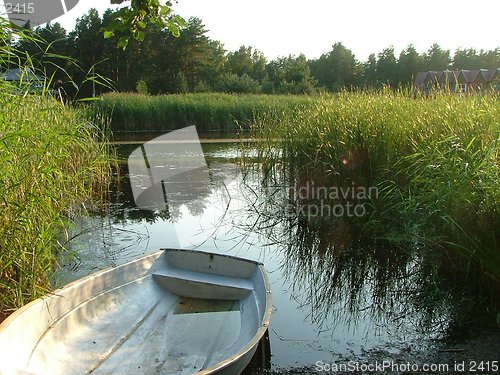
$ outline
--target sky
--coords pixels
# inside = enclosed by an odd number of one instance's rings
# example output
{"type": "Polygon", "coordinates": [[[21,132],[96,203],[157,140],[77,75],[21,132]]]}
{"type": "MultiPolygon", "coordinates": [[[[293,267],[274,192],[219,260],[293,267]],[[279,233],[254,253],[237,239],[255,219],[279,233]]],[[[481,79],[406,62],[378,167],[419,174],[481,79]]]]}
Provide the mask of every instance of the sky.
{"type": "MultiPolygon", "coordinates": [[[[290,0],[178,0],[173,7],[174,11],[186,19],[195,15],[203,20],[210,38],[221,41],[227,51],[234,51],[242,45],[251,46],[262,51],[268,59],[303,53],[312,60],[329,51],[334,43],[341,42],[354,53],[359,61],[365,61],[371,53],[379,53],[385,48],[393,46],[398,54],[411,43],[420,52],[427,51],[433,43],[438,43],[442,48],[450,49],[452,53],[458,48],[493,49],[500,47],[500,30],[498,23],[500,0],[481,0],[472,2],[459,0],[422,0],[418,1],[384,0],[310,0],[304,1],[290,0]]],[[[74,27],[76,20],[93,7],[99,10],[100,14],[110,5],[110,0],[80,0],[79,4],[66,14],[55,20],[69,31],[74,27]]]]}

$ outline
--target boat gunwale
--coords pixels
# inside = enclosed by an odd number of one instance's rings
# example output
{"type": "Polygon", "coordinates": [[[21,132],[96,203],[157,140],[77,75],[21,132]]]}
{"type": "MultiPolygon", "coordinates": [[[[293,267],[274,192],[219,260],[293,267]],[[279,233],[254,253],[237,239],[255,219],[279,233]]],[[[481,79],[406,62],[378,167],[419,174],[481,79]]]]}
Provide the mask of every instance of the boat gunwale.
{"type": "MultiPolygon", "coordinates": [[[[11,322],[27,310],[36,305],[42,303],[46,303],[49,298],[59,297],[64,298],[64,296],[60,293],[74,288],[79,285],[99,276],[101,276],[125,266],[129,266],[135,263],[143,262],[148,258],[158,258],[164,253],[161,250],[154,253],[143,256],[139,258],[120,265],[112,266],[85,276],[84,277],[73,281],[64,286],[59,288],[44,295],[21,307],[6,318],[0,325],[0,336],[2,335],[3,331],[7,329],[11,322]]],[[[98,293],[95,297],[104,293],[104,291],[98,293]]],[[[130,281],[139,280],[139,276],[138,278],[130,281]]],[[[144,274],[141,278],[145,276],[144,274]]],[[[71,309],[67,311],[73,310],[71,309]]]]}
{"type": "MultiPolygon", "coordinates": [[[[258,329],[256,333],[248,343],[241,350],[224,360],[217,363],[211,367],[195,373],[194,375],[208,375],[219,371],[237,362],[242,357],[255,347],[256,348],[268,329],[272,312],[272,294],[270,286],[270,281],[267,272],[262,263],[251,261],[258,264],[259,270],[263,278],[266,296],[266,308],[258,329]]],[[[235,259],[241,259],[240,257],[235,259]]]]}

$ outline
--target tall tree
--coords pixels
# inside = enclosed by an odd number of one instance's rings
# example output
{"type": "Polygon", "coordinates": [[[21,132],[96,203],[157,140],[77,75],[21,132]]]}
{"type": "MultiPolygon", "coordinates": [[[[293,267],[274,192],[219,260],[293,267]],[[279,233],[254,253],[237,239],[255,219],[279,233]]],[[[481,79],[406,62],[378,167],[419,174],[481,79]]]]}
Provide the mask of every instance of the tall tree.
{"type": "Polygon", "coordinates": [[[382,84],[388,84],[392,87],[396,87],[399,82],[397,75],[397,62],[394,53],[394,49],[392,46],[385,49],[378,55],[377,66],[377,75],[378,81],[382,84]]]}
{"type": "Polygon", "coordinates": [[[408,85],[412,83],[417,73],[422,70],[423,66],[423,57],[418,53],[413,45],[409,45],[406,49],[402,51],[399,57],[398,64],[399,77],[399,82],[404,85],[408,85]]]}
{"type": "Polygon", "coordinates": [[[220,43],[211,41],[208,37],[206,27],[198,17],[193,17],[189,19],[187,27],[183,31],[179,38],[172,39],[174,49],[178,59],[176,72],[182,71],[185,76],[191,89],[201,81],[206,82],[210,84],[214,82],[220,73],[221,75],[225,59],[224,51],[220,43]]]}
{"type": "Polygon", "coordinates": [[[101,33],[102,21],[97,10],[92,7],[87,14],[77,19],[75,29],[70,33],[69,37],[74,47],[74,56],[81,66],[81,70],[74,73],[75,82],[87,82],[82,88],[80,94],[87,97],[98,94],[99,86],[94,84],[91,80],[86,80],[97,74],[101,73],[106,76],[110,72],[101,71],[97,63],[102,61],[104,46],[104,40],[101,33]]]}
{"type": "Polygon", "coordinates": [[[377,61],[376,57],[374,53],[373,53],[371,54],[370,54],[367,61],[364,65],[364,74],[363,72],[364,84],[368,87],[376,87],[377,85],[377,61]]]}
{"type": "MultiPolygon", "coordinates": [[[[205,27],[200,19],[194,17],[189,20],[188,25],[177,39],[168,32],[159,30],[157,34],[151,36],[155,41],[151,48],[156,52],[147,54],[152,57],[145,78],[152,93],[179,92],[179,82],[182,82],[182,91],[191,91],[195,89],[205,91],[214,86],[223,72],[226,58],[224,48],[220,42],[209,39],[205,27]]],[[[146,36],[146,41],[150,37],[146,36]]]]}
{"type": "Polygon", "coordinates": [[[264,54],[257,50],[253,50],[252,47],[241,46],[238,50],[228,54],[225,69],[229,72],[241,76],[245,74],[254,79],[260,81],[265,78],[266,72],[265,68],[266,64],[266,60],[264,54]]]}
{"type": "Polygon", "coordinates": [[[500,65],[500,48],[495,48],[497,49],[486,51],[481,50],[479,54],[479,60],[481,68],[490,69],[497,69],[500,65]]]}
{"type": "Polygon", "coordinates": [[[471,70],[474,69],[494,69],[500,67],[500,49],[497,49],[489,51],[480,50],[479,52],[474,49],[470,48],[471,49],[458,49],[455,53],[453,59],[453,68],[458,70],[463,69],[471,70]]]}
{"type": "Polygon", "coordinates": [[[318,80],[318,84],[332,91],[339,91],[340,89],[353,87],[358,85],[360,81],[360,68],[352,51],[348,49],[341,43],[335,43],[332,47],[331,51],[323,55],[317,60],[310,62],[311,69],[315,78],[318,80]]]}
{"type": "Polygon", "coordinates": [[[457,70],[466,69],[480,69],[478,56],[479,57],[475,49],[456,49],[453,59],[453,68],[457,70]]]}
{"type": "Polygon", "coordinates": [[[288,57],[279,58],[276,60],[270,62],[267,66],[268,75],[274,91],[282,93],[291,93],[295,94],[308,93],[312,92],[317,82],[313,77],[305,55],[302,54],[297,57],[291,55],[288,57]]]}
{"type": "Polygon", "coordinates": [[[450,55],[450,50],[443,50],[437,43],[433,44],[425,55],[424,62],[425,60],[425,71],[437,71],[446,70],[450,68],[450,64],[451,60],[450,55]]]}

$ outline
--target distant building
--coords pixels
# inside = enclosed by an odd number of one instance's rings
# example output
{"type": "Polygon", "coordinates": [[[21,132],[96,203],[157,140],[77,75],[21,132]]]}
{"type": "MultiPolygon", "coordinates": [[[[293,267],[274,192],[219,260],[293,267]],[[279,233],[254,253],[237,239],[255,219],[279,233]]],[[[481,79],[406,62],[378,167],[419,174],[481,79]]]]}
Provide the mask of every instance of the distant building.
{"type": "Polygon", "coordinates": [[[18,68],[10,69],[0,74],[0,81],[6,81],[16,83],[20,83],[22,82],[28,84],[31,91],[42,91],[44,83],[44,77],[35,74],[30,68],[24,69],[18,68]]]}
{"type": "Polygon", "coordinates": [[[18,68],[10,69],[0,74],[0,79],[7,81],[32,81],[34,80],[39,81],[43,81],[44,79],[43,77],[35,74],[30,68],[24,69],[18,68]]]}
{"type": "Polygon", "coordinates": [[[421,72],[417,74],[414,84],[415,90],[426,95],[434,91],[444,91],[466,93],[496,91],[500,91],[500,68],[495,69],[464,70],[454,71],[437,71],[421,72]]]}

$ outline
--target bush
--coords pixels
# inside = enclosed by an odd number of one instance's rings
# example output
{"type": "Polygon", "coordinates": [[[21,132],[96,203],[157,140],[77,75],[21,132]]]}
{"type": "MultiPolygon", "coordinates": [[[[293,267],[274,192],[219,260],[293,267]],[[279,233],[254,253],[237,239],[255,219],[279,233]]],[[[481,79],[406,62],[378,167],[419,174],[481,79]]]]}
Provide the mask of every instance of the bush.
{"type": "Polygon", "coordinates": [[[243,93],[254,94],[260,92],[260,86],[259,82],[253,79],[246,74],[239,76],[235,74],[229,73],[222,76],[218,84],[216,89],[220,92],[233,93],[243,93]]]}
{"type": "Polygon", "coordinates": [[[147,95],[148,93],[148,86],[146,82],[142,79],[140,79],[136,84],[136,92],[139,94],[147,95]]]}

